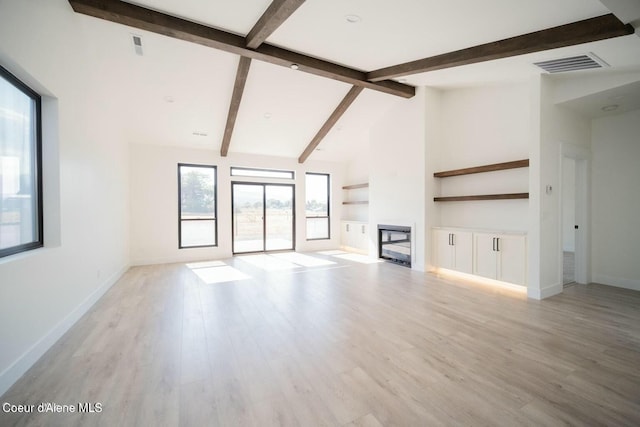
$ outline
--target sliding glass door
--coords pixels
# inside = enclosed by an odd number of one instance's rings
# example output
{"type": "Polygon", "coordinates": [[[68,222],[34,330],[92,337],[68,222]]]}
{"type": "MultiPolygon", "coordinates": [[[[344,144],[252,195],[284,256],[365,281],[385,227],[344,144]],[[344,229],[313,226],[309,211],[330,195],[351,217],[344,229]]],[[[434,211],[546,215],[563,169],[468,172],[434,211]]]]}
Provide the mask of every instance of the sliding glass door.
{"type": "Polygon", "coordinates": [[[233,234],[233,253],[242,253],[281,250],[293,250],[295,237],[294,226],[294,185],[288,184],[244,183],[235,182],[232,184],[233,234]]]}
{"type": "Polygon", "coordinates": [[[233,190],[233,253],[264,251],[264,189],[262,185],[237,184],[233,182],[232,186],[233,190]]]}
{"type": "Polygon", "coordinates": [[[293,208],[294,202],[294,185],[265,185],[265,225],[265,251],[294,249],[294,212],[293,208]]]}

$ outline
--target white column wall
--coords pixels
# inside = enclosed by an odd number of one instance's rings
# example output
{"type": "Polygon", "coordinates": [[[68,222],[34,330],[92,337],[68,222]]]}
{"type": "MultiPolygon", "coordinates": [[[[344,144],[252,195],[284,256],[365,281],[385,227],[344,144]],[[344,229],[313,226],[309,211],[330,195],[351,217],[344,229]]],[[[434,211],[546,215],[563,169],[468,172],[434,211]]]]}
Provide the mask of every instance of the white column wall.
{"type": "Polygon", "coordinates": [[[0,395],[6,390],[109,288],[128,266],[128,222],[129,184],[128,149],[122,137],[112,124],[117,102],[107,88],[100,84],[102,74],[92,59],[95,53],[83,37],[81,25],[62,0],[47,2],[2,2],[0,10],[0,63],[45,97],[43,124],[45,240],[44,248],[0,259],[0,395]]]}

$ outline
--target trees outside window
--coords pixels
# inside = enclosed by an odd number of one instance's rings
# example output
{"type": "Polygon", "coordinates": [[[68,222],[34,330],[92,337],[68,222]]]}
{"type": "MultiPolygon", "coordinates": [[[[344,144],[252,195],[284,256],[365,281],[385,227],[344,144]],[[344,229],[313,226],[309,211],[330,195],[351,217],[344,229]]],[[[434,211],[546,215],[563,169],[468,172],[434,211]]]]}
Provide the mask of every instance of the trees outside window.
{"type": "Polygon", "coordinates": [[[217,198],[216,175],[216,166],[182,164],[178,164],[179,188],[179,248],[217,246],[216,196],[217,198]]]}
{"type": "Polygon", "coordinates": [[[307,240],[330,239],[330,178],[329,174],[313,173],[307,173],[305,190],[306,196],[306,202],[305,206],[306,216],[306,232],[307,240]]]}

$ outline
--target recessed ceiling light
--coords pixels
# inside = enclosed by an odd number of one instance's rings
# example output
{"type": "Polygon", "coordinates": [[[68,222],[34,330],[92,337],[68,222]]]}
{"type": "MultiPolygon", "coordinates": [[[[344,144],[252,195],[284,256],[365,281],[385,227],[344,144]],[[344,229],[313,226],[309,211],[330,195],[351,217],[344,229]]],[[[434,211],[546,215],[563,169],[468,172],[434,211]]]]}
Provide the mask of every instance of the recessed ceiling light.
{"type": "Polygon", "coordinates": [[[297,70],[299,69],[299,65],[294,63],[293,62],[290,66],[291,69],[293,70],[297,70]]]}
{"type": "Polygon", "coordinates": [[[264,113],[264,118],[266,119],[270,119],[272,116],[273,115],[269,112],[265,112],[267,113],[264,113]]]}
{"type": "Polygon", "coordinates": [[[608,112],[617,110],[619,107],[619,105],[615,104],[610,104],[612,105],[607,105],[601,108],[602,111],[608,112]]]}
{"type": "Polygon", "coordinates": [[[360,16],[354,14],[350,14],[345,16],[345,19],[348,23],[353,24],[361,22],[361,20],[362,20],[360,16]]]}
{"type": "Polygon", "coordinates": [[[163,99],[164,101],[168,103],[172,103],[176,101],[175,100],[172,96],[165,96],[163,99]]]}
{"type": "Polygon", "coordinates": [[[204,132],[201,132],[195,131],[191,133],[195,136],[206,137],[208,134],[204,132]]]}

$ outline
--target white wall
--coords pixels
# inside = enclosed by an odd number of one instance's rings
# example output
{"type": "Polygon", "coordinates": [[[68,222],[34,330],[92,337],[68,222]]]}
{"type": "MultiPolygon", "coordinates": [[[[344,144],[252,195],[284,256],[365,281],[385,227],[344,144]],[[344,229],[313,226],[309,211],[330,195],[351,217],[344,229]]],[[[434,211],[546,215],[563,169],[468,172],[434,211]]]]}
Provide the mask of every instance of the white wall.
{"type": "Polygon", "coordinates": [[[536,258],[535,262],[530,262],[530,268],[538,269],[530,277],[529,297],[544,298],[562,291],[562,225],[560,189],[562,178],[561,170],[562,148],[563,144],[578,147],[589,148],[591,141],[591,130],[589,120],[565,108],[555,104],[556,93],[562,87],[552,81],[548,75],[542,75],[539,81],[540,98],[539,105],[540,114],[539,119],[538,164],[533,167],[538,167],[538,179],[530,184],[537,186],[535,190],[539,197],[539,209],[535,214],[538,218],[535,227],[539,227],[539,246],[529,255],[529,259],[536,258]],[[552,187],[550,193],[546,190],[548,186],[552,187]]]}
{"type": "Polygon", "coordinates": [[[381,224],[400,225],[413,227],[412,239],[414,239],[413,254],[413,268],[421,271],[425,269],[425,121],[425,90],[418,89],[415,98],[398,100],[392,109],[388,112],[372,127],[370,145],[371,159],[369,196],[370,254],[377,254],[377,226],[381,224]]]}
{"type": "MultiPolygon", "coordinates": [[[[442,91],[441,110],[441,138],[439,167],[443,170],[455,169],[525,159],[529,158],[529,136],[530,112],[529,89],[526,83],[509,84],[455,89],[442,91]]],[[[442,226],[449,226],[522,231],[527,230],[527,217],[528,203],[526,199],[518,200],[451,202],[438,202],[442,226]]],[[[529,172],[527,168],[460,176],[440,179],[440,195],[444,196],[527,192],[529,188],[529,172]]]]}
{"type": "Polygon", "coordinates": [[[113,123],[118,104],[108,83],[108,73],[92,62],[91,40],[84,37],[81,24],[74,16],[66,1],[3,1],[0,5],[0,63],[37,90],[49,96],[46,100],[44,145],[45,159],[44,169],[45,223],[45,248],[0,259],[0,395],[25,372],[108,288],[128,266],[128,148],[113,123]]]}
{"type": "MultiPolygon", "coordinates": [[[[214,150],[187,149],[140,144],[131,144],[131,260],[134,265],[224,258],[232,256],[231,205],[231,187],[230,166],[295,170],[296,236],[296,251],[334,249],[339,248],[344,164],[309,160],[301,165],[294,159],[230,153],[228,157],[221,157],[214,150]],[[218,247],[178,249],[177,163],[209,164],[217,166],[218,185],[217,189],[218,247]],[[305,172],[331,173],[331,239],[307,241],[305,236],[304,195],[305,172]]],[[[233,181],[263,181],[255,178],[233,177],[233,181]]],[[[264,180],[266,182],[291,183],[285,180],[264,180]]]]}
{"type": "Polygon", "coordinates": [[[441,225],[440,203],[436,203],[433,199],[435,195],[441,194],[441,180],[432,175],[441,169],[441,150],[443,125],[441,108],[442,98],[442,91],[434,88],[424,88],[425,96],[425,114],[424,118],[425,124],[425,189],[425,268],[428,272],[434,270],[435,257],[433,256],[432,235],[432,228],[441,225]]]}
{"type": "Polygon", "coordinates": [[[638,261],[640,252],[640,192],[637,187],[640,181],[640,109],[626,113],[592,120],[592,242],[592,267],[593,281],[596,282],[640,290],[640,265],[638,261]]]}

